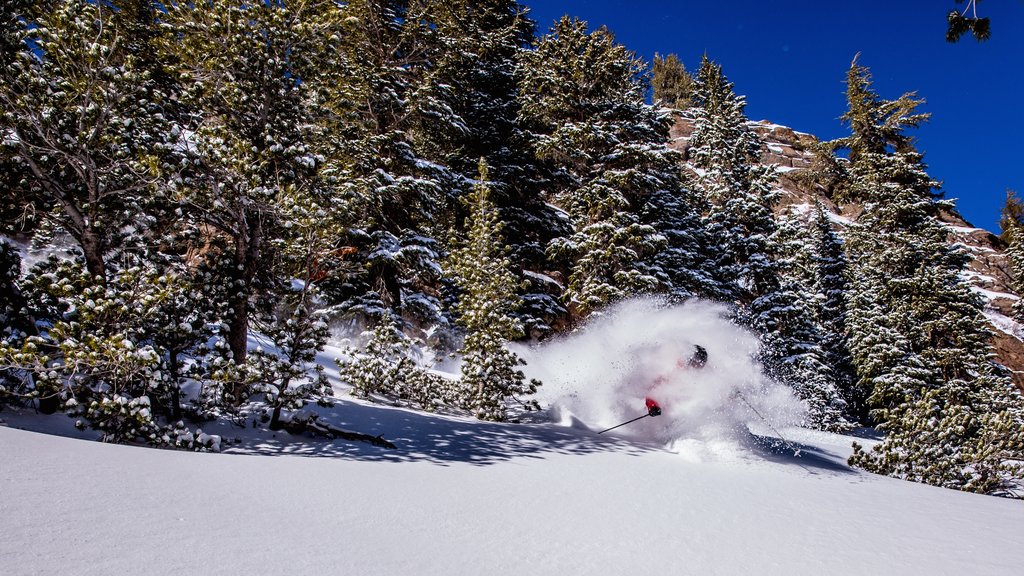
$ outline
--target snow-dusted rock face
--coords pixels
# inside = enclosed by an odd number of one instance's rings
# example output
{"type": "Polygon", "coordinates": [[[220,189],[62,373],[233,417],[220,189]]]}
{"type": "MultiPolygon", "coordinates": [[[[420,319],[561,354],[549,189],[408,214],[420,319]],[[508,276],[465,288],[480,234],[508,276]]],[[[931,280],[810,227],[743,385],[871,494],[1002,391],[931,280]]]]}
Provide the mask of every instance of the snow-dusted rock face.
{"type": "MultiPolygon", "coordinates": [[[[1014,382],[1024,391],[1024,327],[1012,320],[1011,307],[1020,298],[1011,288],[1010,268],[1005,243],[991,232],[971,225],[957,211],[943,211],[942,218],[950,229],[950,242],[962,244],[973,258],[964,274],[986,302],[986,315],[990,322],[993,333],[993,343],[998,362],[1012,372],[1014,382]]],[[[857,219],[861,208],[856,205],[837,205],[800,180],[800,175],[813,164],[813,145],[819,141],[815,136],[796,131],[788,127],[762,120],[749,122],[748,126],[759,134],[764,144],[762,163],[776,165],[778,175],[777,186],[781,192],[778,213],[787,212],[794,206],[811,205],[817,199],[837,215],[833,220],[839,228],[846,222],[857,219]]],[[[670,132],[670,146],[683,154],[688,162],[689,141],[693,131],[693,121],[685,115],[678,117],[670,132]]]]}

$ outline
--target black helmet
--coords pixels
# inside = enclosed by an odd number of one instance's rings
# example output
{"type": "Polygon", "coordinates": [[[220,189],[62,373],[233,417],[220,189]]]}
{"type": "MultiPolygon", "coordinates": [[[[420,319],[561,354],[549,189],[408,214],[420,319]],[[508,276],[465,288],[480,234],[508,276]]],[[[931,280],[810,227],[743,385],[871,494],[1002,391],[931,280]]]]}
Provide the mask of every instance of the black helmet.
{"type": "Polygon", "coordinates": [[[692,367],[700,368],[705,365],[708,359],[708,354],[706,349],[699,345],[695,345],[695,350],[687,363],[692,367]]]}

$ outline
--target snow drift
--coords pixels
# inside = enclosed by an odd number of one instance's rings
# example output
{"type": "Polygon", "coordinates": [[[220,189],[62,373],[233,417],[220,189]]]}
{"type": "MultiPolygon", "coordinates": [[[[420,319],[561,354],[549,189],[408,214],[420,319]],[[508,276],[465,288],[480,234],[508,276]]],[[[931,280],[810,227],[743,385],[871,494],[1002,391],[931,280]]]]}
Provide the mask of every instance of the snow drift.
{"type": "Polygon", "coordinates": [[[679,447],[692,441],[731,442],[747,435],[747,421],[777,427],[800,423],[806,408],[787,388],[768,379],[756,359],[759,348],[758,337],[728,320],[725,306],[695,299],[679,306],[668,306],[655,299],[635,299],[621,303],[572,334],[534,349],[518,351],[528,361],[527,374],[544,382],[539,396],[555,419],[600,430],[645,413],[644,397],[654,398],[663,408],[662,416],[643,419],[614,432],[679,447]],[[708,359],[702,369],[689,364],[697,345],[707,349],[708,359]]]}

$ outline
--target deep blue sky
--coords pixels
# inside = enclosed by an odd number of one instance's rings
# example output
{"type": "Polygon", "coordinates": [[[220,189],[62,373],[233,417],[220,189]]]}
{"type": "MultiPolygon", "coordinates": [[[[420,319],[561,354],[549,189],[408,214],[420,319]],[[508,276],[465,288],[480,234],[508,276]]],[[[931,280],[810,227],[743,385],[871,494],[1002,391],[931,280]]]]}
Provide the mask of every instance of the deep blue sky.
{"type": "Polygon", "coordinates": [[[845,112],[844,76],[855,54],[861,52],[860,62],[872,70],[876,92],[889,100],[913,90],[928,101],[921,110],[933,114],[929,123],[914,132],[933,178],[942,181],[946,198],[956,199],[959,210],[973,225],[998,232],[998,220],[1008,187],[1024,196],[1024,112],[1024,0],[985,0],[979,6],[979,15],[992,18],[992,39],[982,44],[967,36],[955,45],[945,42],[945,12],[957,6],[954,0],[660,0],[520,0],[529,7],[541,34],[561,15],[568,14],[587,21],[593,29],[605,24],[622,43],[649,61],[655,53],[677,53],[689,70],[694,71],[704,53],[719,63],[740,94],[747,95],[747,116],[754,120],[767,119],[829,140],[846,134],[837,118],[845,112]]]}

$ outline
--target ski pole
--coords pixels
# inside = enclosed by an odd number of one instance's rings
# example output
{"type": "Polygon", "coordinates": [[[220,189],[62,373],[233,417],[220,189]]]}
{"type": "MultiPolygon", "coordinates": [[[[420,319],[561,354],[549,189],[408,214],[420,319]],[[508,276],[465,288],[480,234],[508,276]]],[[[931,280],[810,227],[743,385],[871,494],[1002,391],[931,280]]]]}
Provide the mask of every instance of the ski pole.
{"type": "MultiPolygon", "coordinates": [[[[797,448],[778,431],[767,418],[763,415],[746,399],[744,395],[737,390],[736,395],[739,399],[767,424],[770,430],[774,432],[783,442],[789,449],[793,451],[795,457],[800,458],[802,453],[801,450],[797,448]]],[[[797,464],[812,474],[814,474],[814,472],[802,464],[797,464]]]]}
{"type": "Polygon", "coordinates": [[[647,417],[652,415],[648,413],[641,416],[601,431],[597,434],[602,434],[611,430],[624,426],[628,424],[647,417]]]}

